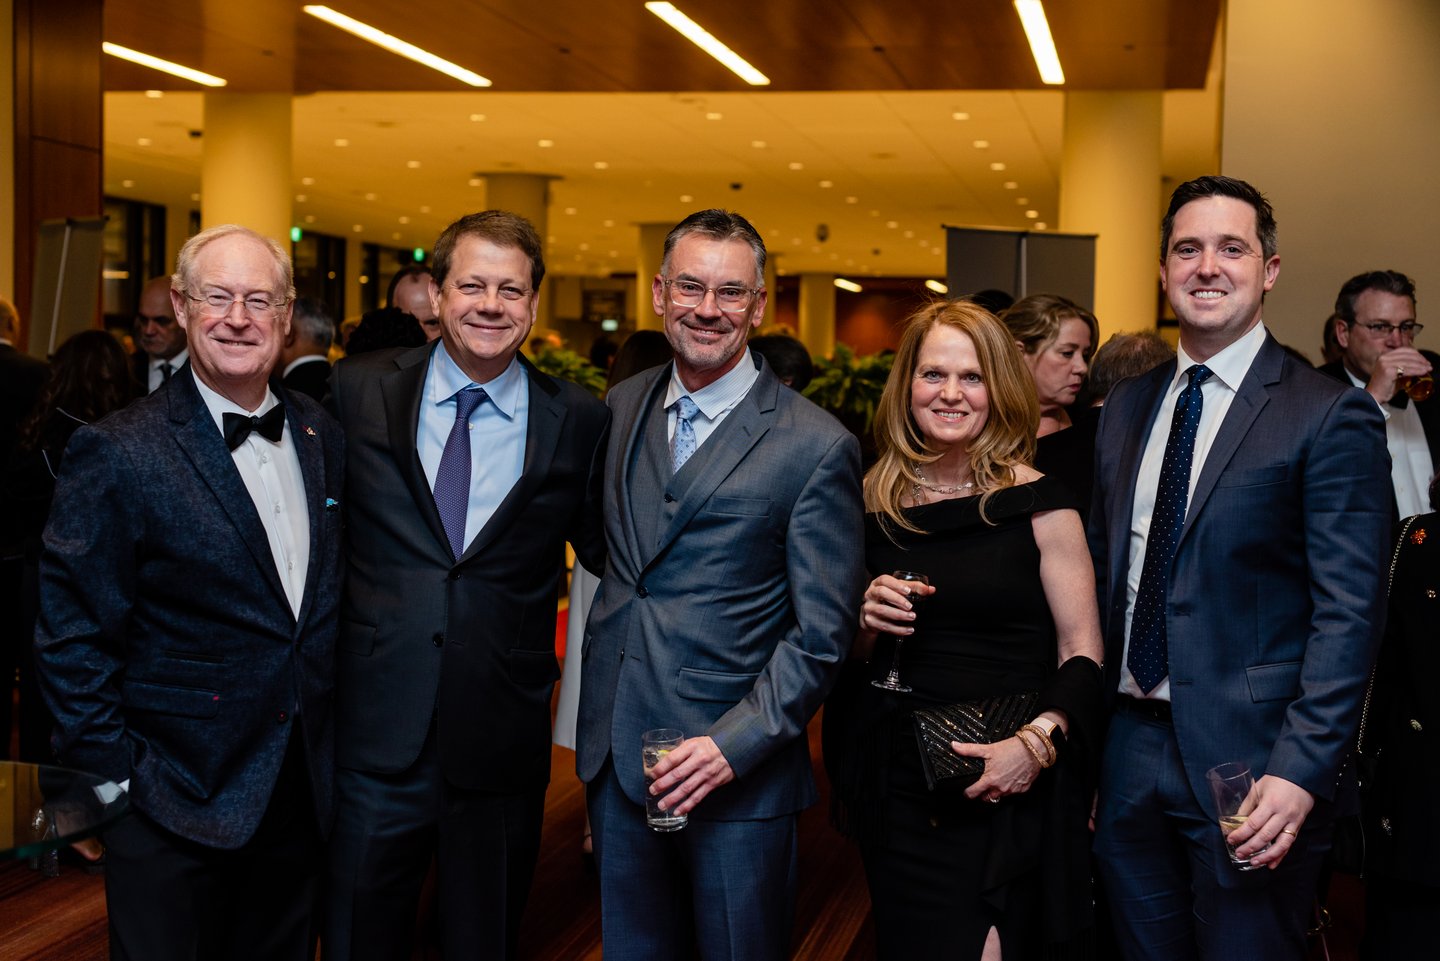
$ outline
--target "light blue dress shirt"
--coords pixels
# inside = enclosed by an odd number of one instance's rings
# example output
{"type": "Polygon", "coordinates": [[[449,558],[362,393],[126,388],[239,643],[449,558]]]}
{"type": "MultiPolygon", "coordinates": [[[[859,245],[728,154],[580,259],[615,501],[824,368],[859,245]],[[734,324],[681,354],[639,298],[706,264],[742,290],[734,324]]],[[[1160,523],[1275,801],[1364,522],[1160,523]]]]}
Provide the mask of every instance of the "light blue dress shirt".
{"type": "MultiPolygon", "coordinates": [[[[517,357],[497,378],[478,386],[484,389],[489,399],[478,405],[469,420],[471,464],[471,483],[464,539],[467,548],[521,476],[527,433],[529,400],[528,379],[517,357]]],[[[441,340],[430,357],[424,386],[417,435],[417,452],[432,492],[441,457],[456,416],[456,393],[474,384],[449,356],[441,340]]]]}

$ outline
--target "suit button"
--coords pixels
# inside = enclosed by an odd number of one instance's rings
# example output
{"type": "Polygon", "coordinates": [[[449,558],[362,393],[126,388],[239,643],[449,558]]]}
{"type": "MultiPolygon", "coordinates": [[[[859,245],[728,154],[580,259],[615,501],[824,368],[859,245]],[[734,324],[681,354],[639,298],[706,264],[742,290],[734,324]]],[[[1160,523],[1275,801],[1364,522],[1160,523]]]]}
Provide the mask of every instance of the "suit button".
{"type": "Polygon", "coordinates": [[[284,711],[279,711],[276,718],[278,724],[284,724],[288,719],[288,713],[284,711]]]}
{"type": "Polygon", "coordinates": [[[665,503],[672,503],[676,500],[670,492],[665,492],[664,499],[665,503]]]}
{"type": "Polygon", "coordinates": [[[649,595],[648,589],[643,585],[639,585],[636,591],[637,598],[647,598],[649,595]]]}
{"type": "Polygon", "coordinates": [[[435,647],[442,647],[444,643],[444,636],[443,632],[436,632],[432,638],[432,642],[435,647]]]}
{"type": "Polygon", "coordinates": [[[457,570],[452,570],[448,575],[448,579],[451,581],[455,581],[459,580],[461,576],[461,572],[457,570]]]}

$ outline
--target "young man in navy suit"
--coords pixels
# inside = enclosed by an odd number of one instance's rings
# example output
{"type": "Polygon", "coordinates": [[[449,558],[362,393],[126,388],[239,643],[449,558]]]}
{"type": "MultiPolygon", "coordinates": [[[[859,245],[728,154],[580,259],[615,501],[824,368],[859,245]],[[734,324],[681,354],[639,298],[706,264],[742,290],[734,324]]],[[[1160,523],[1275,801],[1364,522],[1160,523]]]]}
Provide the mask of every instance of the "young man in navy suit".
{"type": "Polygon", "coordinates": [[[1097,442],[1096,491],[1089,523],[1106,643],[1106,676],[1115,709],[1103,757],[1095,845],[1122,950],[1128,959],[1301,959],[1321,861],[1336,814],[1355,801],[1346,764],[1381,623],[1390,494],[1383,428],[1373,400],[1289,357],[1261,323],[1263,300],[1279,273],[1275,223],[1269,203],[1251,185],[1227,177],[1204,177],[1177,187],[1163,225],[1160,279],[1180,324],[1179,360],[1116,386],[1104,406],[1097,442]],[[1256,779],[1244,823],[1227,840],[1256,869],[1246,872],[1229,862],[1205,772],[1227,761],[1248,764],[1256,779]]]}
{"type": "Polygon", "coordinates": [[[190,359],[160,391],[73,435],[61,470],[41,562],[40,614],[35,642],[41,685],[58,725],[56,741],[61,764],[108,778],[128,793],[134,810],[104,833],[111,957],[128,961],[191,961],[207,957],[299,961],[308,957],[324,835],[331,821],[334,769],[332,720],[343,444],[338,427],[312,399],[267,384],[288,328],[294,294],[290,261],[277,243],[241,226],[209,228],[184,244],[171,283],[171,302],[190,343],[190,359]]]}

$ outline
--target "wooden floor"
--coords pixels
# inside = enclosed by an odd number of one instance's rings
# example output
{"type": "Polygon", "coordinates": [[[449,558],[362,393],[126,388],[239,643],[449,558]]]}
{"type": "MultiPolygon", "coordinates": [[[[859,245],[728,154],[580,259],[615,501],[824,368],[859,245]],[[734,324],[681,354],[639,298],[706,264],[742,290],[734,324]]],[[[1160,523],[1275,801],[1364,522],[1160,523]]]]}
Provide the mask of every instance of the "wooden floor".
{"type": "MultiPolygon", "coordinates": [[[[592,961],[601,957],[598,886],[578,852],[583,829],[582,792],[574,773],[574,754],[556,747],[552,757],[552,782],[548,793],[540,861],[521,936],[521,957],[535,961],[592,961]]],[[[107,957],[103,879],[64,865],[59,877],[44,879],[21,862],[0,862],[0,958],[4,961],[102,961],[107,957]]],[[[824,800],[801,815],[800,878],[793,956],[796,961],[858,961],[875,956],[864,879],[854,847],[840,839],[828,825],[824,800]]],[[[1358,936],[1358,883],[1341,877],[1332,893],[1336,919],[1328,939],[1330,961],[1355,961],[1358,936]]],[[[441,957],[431,938],[423,938],[413,957],[418,961],[437,961],[441,957]]],[[[823,795],[826,789],[819,763],[818,720],[810,728],[811,747],[823,795]]],[[[1310,957],[1318,961],[1326,957],[1317,940],[1310,957]]]]}

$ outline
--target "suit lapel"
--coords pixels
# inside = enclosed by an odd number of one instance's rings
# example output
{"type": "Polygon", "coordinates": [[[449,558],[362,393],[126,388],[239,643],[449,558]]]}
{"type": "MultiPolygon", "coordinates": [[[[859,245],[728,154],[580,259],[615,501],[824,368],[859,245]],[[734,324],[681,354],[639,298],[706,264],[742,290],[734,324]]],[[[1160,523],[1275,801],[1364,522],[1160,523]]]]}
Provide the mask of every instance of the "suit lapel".
{"type": "Polygon", "coordinates": [[[1144,376],[1129,409],[1121,419],[1123,444],[1117,464],[1117,477],[1124,485],[1119,490],[1110,519],[1110,571],[1124,571],[1128,563],[1130,532],[1141,461],[1167,388],[1175,376],[1176,363],[1172,361],[1144,376]],[[1144,425],[1141,429],[1134,429],[1137,423],[1144,425]]]}
{"type": "Polygon", "coordinates": [[[283,609],[289,613],[290,606],[277,570],[267,537],[252,500],[220,432],[194,383],[192,372],[184,368],[171,379],[167,395],[170,421],[177,441],[236,529],[266,581],[283,603],[283,609]]]}
{"type": "Polygon", "coordinates": [[[680,501],[674,516],[647,562],[665,551],[724,480],[728,478],[769,429],[776,407],[777,392],[781,385],[768,367],[762,367],[760,375],[747,394],[685,466],[695,465],[696,470],[681,472],[689,474],[686,488],[677,492],[680,501]]]}
{"type": "MultiPolygon", "coordinates": [[[[643,548],[639,522],[635,513],[636,493],[634,487],[636,458],[645,455],[647,417],[664,417],[663,396],[670,380],[673,364],[666,364],[655,373],[647,387],[638,393],[636,402],[627,410],[611,411],[619,416],[613,426],[614,436],[626,438],[615,469],[606,473],[613,477],[613,494],[609,501],[618,507],[624,517],[624,523],[619,525],[625,536],[627,553],[638,570],[653,556],[651,549],[643,548]]],[[[657,490],[651,493],[645,503],[651,503],[663,493],[657,490]]]]}
{"type": "Polygon", "coordinates": [[[451,557],[451,549],[418,453],[417,438],[420,412],[429,360],[434,349],[433,344],[430,349],[415,349],[396,355],[395,369],[384,374],[380,383],[390,449],[396,467],[410,491],[420,514],[446,557],[451,557]]]}
{"type": "Polygon", "coordinates": [[[292,443],[296,451],[301,470],[308,516],[309,535],[309,554],[306,579],[296,623],[304,623],[313,602],[313,590],[323,568],[321,553],[325,548],[322,539],[322,529],[326,507],[325,467],[321,439],[313,425],[302,423],[298,411],[283,388],[272,383],[272,388],[285,404],[287,422],[292,443]]]}
{"type": "Polygon", "coordinates": [[[525,371],[529,395],[529,409],[527,417],[525,453],[520,477],[503,499],[489,519],[471,541],[459,560],[463,563],[483,550],[510,525],[547,477],[568,411],[567,407],[558,399],[558,387],[549,376],[539,371],[521,355],[520,362],[525,371]]]}
{"type": "Polygon", "coordinates": [[[1269,400],[1268,385],[1279,382],[1284,351],[1268,332],[1261,349],[1237,388],[1236,394],[1209,450],[1191,496],[1180,540],[1184,540],[1228,463],[1269,400]]]}

